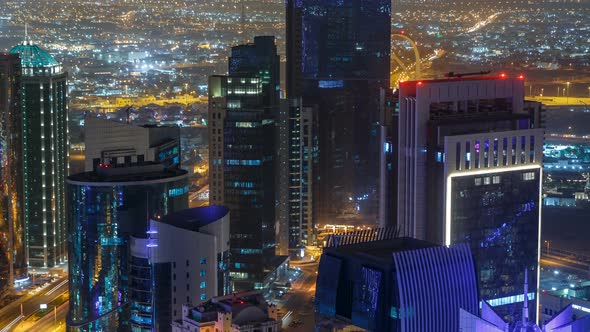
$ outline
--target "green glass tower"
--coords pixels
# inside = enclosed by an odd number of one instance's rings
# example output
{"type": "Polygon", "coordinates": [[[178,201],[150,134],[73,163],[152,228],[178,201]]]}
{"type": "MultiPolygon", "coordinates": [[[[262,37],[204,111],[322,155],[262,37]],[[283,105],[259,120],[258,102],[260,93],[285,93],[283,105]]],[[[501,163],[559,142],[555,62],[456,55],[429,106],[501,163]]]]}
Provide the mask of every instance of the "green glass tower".
{"type": "Polygon", "coordinates": [[[26,258],[29,267],[50,267],[66,261],[67,255],[65,181],[68,174],[68,166],[67,89],[67,74],[60,63],[45,51],[28,41],[25,41],[8,52],[20,55],[22,71],[22,96],[23,186],[24,190],[23,215],[24,219],[26,258]]]}

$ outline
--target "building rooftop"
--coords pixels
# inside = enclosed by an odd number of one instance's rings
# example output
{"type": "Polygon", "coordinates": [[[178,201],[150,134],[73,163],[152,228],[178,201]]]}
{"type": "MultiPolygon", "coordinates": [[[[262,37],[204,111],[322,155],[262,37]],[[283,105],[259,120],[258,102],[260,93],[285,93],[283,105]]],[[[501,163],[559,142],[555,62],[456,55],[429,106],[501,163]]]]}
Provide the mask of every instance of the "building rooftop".
{"type": "Polygon", "coordinates": [[[274,318],[270,316],[268,311],[273,305],[268,304],[260,291],[249,291],[251,292],[235,293],[230,295],[215,297],[208,301],[204,302],[189,310],[187,318],[201,323],[218,320],[218,313],[232,313],[232,323],[239,326],[247,324],[255,324],[275,320],[274,318]]]}
{"type": "Polygon", "coordinates": [[[59,62],[56,61],[54,57],[36,45],[29,42],[25,42],[18,45],[11,49],[8,53],[15,54],[20,54],[22,68],[44,68],[60,66],[59,62]]]}
{"type": "Polygon", "coordinates": [[[140,182],[137,184],[145,184],[145,182],[158,182],[164,180],[168,180],[175,177],[183,177],[187,175],[187,171],[181,169],[173,168],[164,169],[162,164],[151,162],[146,162],[124,167],[107,167],[110,165],[101,166],[96,171],[84,172],[68,176],[68,183],[91,183],[107,185],[114,183],[123,183],[140,182]]]}
{"type": "Polygon", "coordinates": [[[369,259],[373,261],[379,261],[388,264],[393,264],[394,262],[392,254],[396,252],[434,247],[438,246],[429,242],[407,237],[401,237],[397,238],[343,245],[336,247],[324,248],[324,253],[339,255],[355,256],[361,259],[369,259]]]}
{"type": "Polygon", "coordinates": [[[176,227],[193,231],[198,231],[200,227],[202,227],[221,219],[229,213],[229,209],[223,206],[215,205],[202,207],[192,208],[183,210],[166,215],[159,221],[166,224],[169,224],[176,227]]]}

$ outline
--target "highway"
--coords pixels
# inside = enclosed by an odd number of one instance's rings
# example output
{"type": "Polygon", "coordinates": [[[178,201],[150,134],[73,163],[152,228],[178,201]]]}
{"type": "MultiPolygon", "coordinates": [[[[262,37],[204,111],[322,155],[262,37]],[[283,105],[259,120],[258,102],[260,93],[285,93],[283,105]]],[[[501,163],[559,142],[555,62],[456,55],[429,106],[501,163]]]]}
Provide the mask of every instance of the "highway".
{"type": "MultiPolygon", "coordinates": [[[[14,331],[22,319],[20,316],[21,312],[21,303],[24,316],[25,319],[40,309],[40,304],[46,304],[68,291],[68,280],[66,276],[58,279],[34,295],[25,295],[17,300],[6,306],[0,310],[0,332],[5,332],[14,331]]],[[[34,329],[37,331],[44,331],[42,330],[34,329]]]]}
{"type": "Polygon", "coordinates": [[[69,301],[56,308],[49,308],[52,312],[35,322],[29,321],[21,322],[14,331],[17,332],[32,332],[36,331],[59,332],[66,332],[66,326],[65,321],[69,306],[69,301]]]}
{"type": "Polygon", "coordinates": [[[312,299],[315,295],[315,288],[318,266],[318,262],[299,265],[292,264],[292,266],[300,267],[302,272],[301,276],[293,283],[292,287],[277,304],[283,316],[282,321],[283,331],[290,332],[307,332],[315,330],[314,307],[312,299]],[[295,322],[301,322],[296,325],[295,322]]]}

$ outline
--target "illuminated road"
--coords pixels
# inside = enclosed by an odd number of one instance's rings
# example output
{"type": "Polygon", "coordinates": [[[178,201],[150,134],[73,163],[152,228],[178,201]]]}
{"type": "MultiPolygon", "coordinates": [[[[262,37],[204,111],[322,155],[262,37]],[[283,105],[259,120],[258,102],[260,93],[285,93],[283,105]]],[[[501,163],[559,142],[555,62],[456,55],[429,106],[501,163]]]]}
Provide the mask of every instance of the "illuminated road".
{"type": "Polygon", "coordinates": [[[563,268],[574,271],[579,272],[588,273],[590,272],[588,264],[583,262],[576,262],[569,259],[567,260],[562,259],[551,256],[550,257],[546,256],[541,256],[541,265],[546,266],[556,267],[563,268]]]}
{"type": "Polygon", "coordinates": [[[465,31],[468,33],[472,33],[477,31],[483,28],[491,23],[495,21],[495,19],[502,13],[498,12],[491,15],[485,19],[483,20],[478,22],[473,26],[465,31]]]}
{"type": "Polygon", "coordinates": [[[312,301],[315,294],[315,286],[318,267],[318,262],[298,266],[301,268],[302,274],[293,284],[291,289],[277,304],[283,316],[283,331],[292,332],[307,332],[315,330],[315,325],[313,301],[312,301]],[[293,322],[301,322],[296,326],[293,322]]]}
{"type": "Polygon", "coordinates": [[[61,332],[66,331],[66,327],[65,322],[69,306],[68,301],[57,308],[54,308],[51,313],[49,313],[45,316],[39,320],[35,322],[22,322],[15,330],[15,332],[29,332],[38,331],[57,332],[61,332]]]}
{"type": "Polygon", "coordinates": [[[567,97],[559,96],[561,97],[551,96],[537,96],[533,97],[527,97],[526,99],[540,102],[547,106],[590,106],[590,98],[586,97],[572,97],[574,96],[567,97]]]}
{"type": "MultiPolygon", "coordinates": [[[[21,303],[25,318],[39,310],[41,304],[46,304],[55,299],[68,290],[68,284],[67,277],[62,277],[55,281],[35,295],[26,295],[6,306],[0,310],[0,332],[4,332],[13,331],[18,324],[21,311],[21,303]],[[10,323],[14,324],[7,328],[10,323]]],[[[43,330],[35,330],[39,332],[43,330]]]]}

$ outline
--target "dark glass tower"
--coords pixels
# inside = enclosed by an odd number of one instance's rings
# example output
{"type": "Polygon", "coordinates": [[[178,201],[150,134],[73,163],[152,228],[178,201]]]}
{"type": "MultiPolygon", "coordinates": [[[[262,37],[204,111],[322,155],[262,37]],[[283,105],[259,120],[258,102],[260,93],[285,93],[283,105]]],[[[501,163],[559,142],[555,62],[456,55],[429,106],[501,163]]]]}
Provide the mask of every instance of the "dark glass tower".
{"type": "Polygon", "coordinates": [[[23,213],[27,262],[29,266],[50,267],[66,261],[67,256],[65,184],[69,166],[67,115],[67,88],[66,84],[67,74],[61,65],[49,54],[37,46],[26,41],[12,49],[9,53],[20,55],[22,70],[22,108],[23,180],[24,194],[23,213]]]}
{"type": "Polygon", "coordinates": [[[26,275],[26,266],[25,247],[22,208],[23,210],[23,185],[22,180],[23,176],[22,153],[21,80],[21,70],[20,59],[17,54],[0,54],[0,185],[2,189],[2,194],[0,204],[0,230],[3,240],[0,249],[0,273],[2,280],[0,280],[0,289],[6,286],[12,286],[15,277],[26,275]]]}
{"type": "Polygon", "coordinates": [[[210,203],[227,206],[230,210],[230,237],[231,257],[230,274],[236,290],[241,291],[256,288],[263,288],[264,280],[275,261],[276,238],[275,229],[275,206],[277,199],[275,184],[276,172],[276,128],[275,121],[278,114],[279,81],[278,62],[274,37],[256,37],[254,43],[233,47],[229,63],[229,76],[212,76],[209,80],[210,186],[210,203]]]}
{"type": "Polygon", "coordinates": [[[187,207],[188,188],[186,171],[174,168],[165,169],[162,164],[147,163],[121,167],[111,167],[103,164],[94,171],[73,175],[68,178],[69,283],[70,301],[67,323],[70,331],[127,331],[130,327],[131,278],[132,268],[129,244],[131,236],[145,237],[151,219],[156,219],[167,214],[187,207]]]}
{"type": "Polygon", "coordinates": [[[384,0],[367,1],[353,0],[338,1],[324,0],[288,0],[287,6],[287,93],[289,98],[303,97],[303,106],[316,106],[318,110],[319,146],[319,168],[314,185],[319,185],[318,196],[314,197],[314,206],[319,223],[331,222],[337,217],[355,218],[362,216],[364,220],[377,219],[379,163],[379,89],[389,87],[390,57],[390,1],[384,0]]]}

